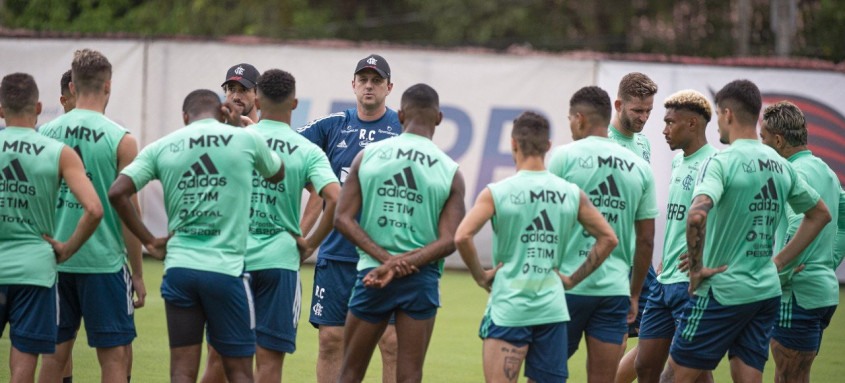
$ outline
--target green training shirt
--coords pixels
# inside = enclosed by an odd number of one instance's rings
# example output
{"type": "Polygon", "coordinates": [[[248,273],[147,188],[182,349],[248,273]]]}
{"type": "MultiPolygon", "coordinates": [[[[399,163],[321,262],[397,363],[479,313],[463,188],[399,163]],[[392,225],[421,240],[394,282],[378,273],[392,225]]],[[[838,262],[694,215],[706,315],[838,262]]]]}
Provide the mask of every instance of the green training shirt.
{"type": "MultiPolygon", "coordinates": [[[[96,191],[104,208],[103,218],[94,233],[71,259],[58,266],[58,271],[76,273],[115,273],[126,263],[126,250],[119,217],[109,203],[107,193],[118,174],[117,147],[128,131],[99,112],[82,109],[75,109],[40,127],[39,132],[44,135],[60,141],[73,148],[82,159],[86,172],[96,191]]],[[[66,184],[62,183],[59,193],[56,209],[56,240],[66,241],[73,233],[83,212],[82,206],[71,193],[66,184]]]]}
{"type": "MultiPolygon", "coordinates": [[[[393,255],[400,254],[423,247],[437,239],[439,217],[444,205],[450,194],[451,187],[458,165],[429,139],[410,133],[403,133],[396,137],[369,144],[364,151],[358,172],[362,196],[360,225],[378,245],[393,255]]],[[[358,270],[381,266],[380,262],[359,249],[358,270]]],[[[442,267],[443,260],[437,262],[442,267]]]]}
{"type": "Polygon", "coordinates": [[[161,181],[168,220],[168,231],[174,236],[168,241],[165,270],[175,267],[220,273],[238,277],[244,271],[244,258],[248,234],[250,199],[246,197],[252,193],[252,171],[256,170],[263,176],[270,177],[277,173],[281,165],[279,157],[268,148],[263,137],[251,129],[236,128],[209,118],[197,121],[158,140],[144,148],[135,160],[121,172],[132,180],[137,190],[156,178],[161,181]]]}
{"type": "Polygon", "coordinates": [[[788,202],[796,212],[802,213],[815,205],[820,196],[798,177],[792,166],[772,149],[756,140],[742,139],[736,141],[728,148],[713,156],[702,167],[693,196],[706,195],[712,199],[713,205],[707,220],[703,263],[705,267],[714,268],[727,264],[727,270],[703,281],[695,292],[698,296],[706,296],[711,288],[718,302],[724,305],[744,304],[780,296],[781,290],[776,267],[772,261],[775,231],[784,214],[784,205],[788,202]]]}
{"type": "MultiPolygon", "coordinates": [[[[815,156],[807,149],[791,155],[788,160],[801,180],[810,184],[829,208],[832,219],[800,255],[780,272],[784,301],[791,301],[793,292],[801,308],[810,309],[838,305],[839,301],[839,283],[834,271],[839,264],[835,259],[833,254],[839,216],[838,206],[841,187],[838,177],[822,160],[815,156]],[[802,264],[806,267],[798,274],[793,274],[794,268],[802,264]]],[[[794,235],[803,218],[803,214],[797,214],[787,205],[785,209],[787,219],[782,220],[778,226],[775,244],[775,253],[781,250],[789,239],[794,235]]]]}
{"type": "Polygon", "coordinates": [[[56,284],[56,259],[51,245],[42,238],[42,234],[55,235],[55,204],[59,187],[59,163],[63,144],[40,135],[33,128],[8,127],[0,132],[0,265],[0,285],[18,284],[51,287],[56,284]]]}
{"type": "MultiPolygon", "coordinates": [[[[486,309],[496,324],[502,326],[529,326],[568,321],[569,317],[562,283],[556,269],[566,254],[566,239],[574,234],[581,235],[576,229],[580,198],[580,188],[545,171],[520,171],[515,175],[499,182],[488,185],[495,208],[492,223],[494,235],[492,260],[494,265],[503,264],[496,274],[486,309]]],[[[571,256],[579,261],[584,258],[571,256]]]]}
{"type": "MultiPolygon", "coordinates": [[[[619,150],[619,145],[609,138],[591,136],[556,148],[552,154],[549,163],[549,171],[579,186],[602,214],[616,233],[619,243],[602,265],[570,292],[574,294],[596,296],[630,296],[630,274],[636,244],[635,221],[655,218],[658,213],[653,175],[649,164],[629,150],[619,150]]],[[[578,254],[578,257],[566,257],[562,260],[560,271],[568,275],[575,271],[582,263],[595,243],[595,238],[591,236],[578,224],[577,234],[569,235],[568,253],[578,254]]]]}
{"type": "Polygon", "coordinates": [[[634,133],[632,137],[628,137],[618,130],[613,125],[609,125],[608,130],[608,137],[619,144],[629,149],[647,162],[650,162],[650,156],[651,150],[650,143],[645,135],[641,133],[634,133]]]}
{"type": "Polygon", "coordinates": [[[269,148],[285,162],[285,177],[283,181],[276,184],[271,183],[257,173],[253,171],[249,234],[246,253],[246,271],[278,268],[295,271],[299,270],[300,259],[294,236],[301,236],[300,223],[300,210],[302,190],[310,182],[318,193],[328,184],[338,182],[323,151],[283,122],[262,119],[256,124],[248,127],[264,137],[269,148]]]}
{"type": "Polygon", "coordinates": [[[682,151],[673,158],[667,207],[666,226],[662,259],[663,266],[662,273],[656,278],[660,283],[667,284],[683,282],[690,282],[687,274],[678,270],[679,256],[687,252],[686,231],[686,222],[692,199],[692,194],[699,171],[706,160],[718,152],[713,146],[706,144],[689,156],[685,156],[682,151]]]}

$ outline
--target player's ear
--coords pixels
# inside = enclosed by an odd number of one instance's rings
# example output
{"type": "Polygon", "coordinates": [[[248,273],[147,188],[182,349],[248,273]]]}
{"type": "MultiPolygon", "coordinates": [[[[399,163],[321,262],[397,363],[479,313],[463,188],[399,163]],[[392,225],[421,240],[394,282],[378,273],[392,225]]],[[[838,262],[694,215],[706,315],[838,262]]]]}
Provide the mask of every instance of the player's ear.
{"type": "Polygon", "coordinates": [[[107,80],[104,85],[104,93],[107,95],[111,94],[110,93],[111,84],[111,80],[107,80]]]}
{"type": "Polygon", "coordinates": [[[518,145],[517,140],[513,137],[511,137],[511,148],[512,154],[514,154],[518,152],[518,145]]]}
{"type": "Polygon", "coordinates": [[[69,82],[69,90],[73,96],[77,94],[76,92],[75,85],[73,82],[69,82]]]}
{"type": "Polygon", "coordinates": [[[41,101],[38,101],[36,104],[35,113],[36,111],[36,116],[41,114],[42,110],[42,105],[41,101]]]}
{"type": "Polygon", "coordinates": [[[438,115],[436,121],[435,126],[439,126],[442,121],[443,117],[443,116],[442,112],[438,111],[438,115]]]}
{"type": "Polygon", "coordinates": [[[401,109],[400,109],[397,111],[399,122],[404,125],[405,119],[405,114],[403,110],[401,109]]]}
{"type": "Polygon", "coordinates": [[[617,113],[619,113],[621,110],[622,104],[622,100],[620,99],[616,99],[614,102],[614,108],[617,113]]]}
{"type": "Polygon", "coordinates": [[[188,125],[189,117],[187,113],[185,112],[183,112],[182,115],[182,117],[184,125],[188,125]]]}
{"type": "Polygon", "coordinates": [[[291,103],[291,110],[295,110],[297,108],[298,104],[298,99],[296,98],[294,98],[291,103]]]}
{"type": "Polygon", "coordinates": [[[0,104],[0,118],[5,118],[5,114],[4,109],[0,104]]]}
{"type": "Polygon", "coordinates": [[[256,97],[254,104],[254,106],[257,110],[261,110],[261,97],[256,97]]]}

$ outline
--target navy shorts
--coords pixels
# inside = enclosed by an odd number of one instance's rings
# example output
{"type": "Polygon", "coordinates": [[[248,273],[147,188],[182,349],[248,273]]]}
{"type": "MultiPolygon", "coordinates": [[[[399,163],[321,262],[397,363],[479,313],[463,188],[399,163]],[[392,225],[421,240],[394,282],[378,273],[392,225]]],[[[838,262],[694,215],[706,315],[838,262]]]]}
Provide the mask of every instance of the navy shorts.
{"type": "Polygon", "coordinates": [[[309,322],[317,329],[320,325],[333,326],[344,326],[348,310],[349,299],[356,279],[358,265],[354,262],[347,262],[324,259],[319,259],[315,266],[314,287],[309,322]]]}
{"type": "Polygon", "coordinates": [[[628,328],[627,321],[627,315],[630,308],[630,296],[589,296],[566,293],[567,306],[571,317],[568,327],[568,357],[572,356],[578,348],[583,333],[602,342],[621,345],[628,328]]]}
{"type": "Polygon", "coordinates": [[[497,339],[505,341],[517,347],[528,345],[528,351],[526,355],[524,376],[538,383],[551,382],[566,382],[568,376],[567,359],[564,355],[567,349],[567,322],[560,322],[540,325],[513,327],[497,326],[489,315],[485,315],[480,325],[479,336],[483,339],[497,339]]]}
{"type": "Polygon", "coordinates": [[[419,272],[392,281],[386,286],[380,289],[364,287],[362,280],[372,268],[361,270],[358,275],[349,304],[349,309],[352,314],[368,322],[375,323],[389,321],[395,311],[401,311],[416,320],[426,320],[434,317],[440,304],[439,283],[440,272],[437,265],[430,264],[420,268],[419,272]]]}
{"type": "Polygon", "coordinates": [[[670,349],[670,354],[675,362],[684,367],[701,370],[714,370],[727,351],[729,358],[738,357],[746,364],[762,372],[769,355],[769,342],[777,316],[780,300],[780,296],[745,304],[726,306],[717,302],[711,291],[705,296],[694,296],[688,302],[685,308],[670,349]]]}
{"type": "Polygon", "coordinates": [[[167,304],[182,308],[200,307],[207,321],[207,340],[223,357],[249,357],[255,354],[255,325],[254,306],[247,275],[235,277],[220,273],[180,268],[169,268],[163,278],[161,289],[162,297],[167,304]]]}
{"type": "Polygon", "coordinates": [[[640,339],[671,339],[674,335],[684,309],[690,298],[688,290],[689,282],[681,282],[669,284],[664,284],[657,282],[655,283],[653,293],[649,299],[643,317],[639,333],[640,339]]]}
{"type": "Polygon", "coordinates": [[[638,311],[634,322],[628,325],[628,337],[638,337],[640,332],[641,323],[648,300],[653,293],[658,283],[656,277],[656,273],[653,266],[649,266],[647,274],[643,284],[638,302],[638,311]]]}
{"type": "Polygon", "coordinates": [[[819,352],[823,332],[829,325],[837,306],[831,306],[812,309],[804,309],[799,306],[793,295],[790,299],[782,300],[780,306],[779,317],[774,328],[772,337],[785,347],[789,349],[808,352],[819,352]]]}
{"type": "Polygon", "coordinates": [[[256,343],[263,348],[285,353],[293,353],[295,349],[296,331],[301,308],[301,285],[299,272],[283,269],[267,269],[263,270],[250,271],[250,283],[254,297],[256,320],[256,343]]]}
{"type": "Polygon", "coordinates": [[[119,271],[114,273],[92,274],[59,272],[57,285],[59,298],[59,325],[57,343],[63,343],[75,338],[83,318],[89,346],[99,348],[115,347],[131,344],[136,336],[134,320],[133,291],[131,277],[128,269],[125,264],[119,271]]]}
{"type": "Polygon", "coordinates": [[[10,338],[12,346],[22,352],[32,354],[51,354],[55,352],[57,328],[57,310],[58,300],[55,286],[50,288],[30,285],[0,285],[0,337],[7,322],[10,326],[10,338]]]}

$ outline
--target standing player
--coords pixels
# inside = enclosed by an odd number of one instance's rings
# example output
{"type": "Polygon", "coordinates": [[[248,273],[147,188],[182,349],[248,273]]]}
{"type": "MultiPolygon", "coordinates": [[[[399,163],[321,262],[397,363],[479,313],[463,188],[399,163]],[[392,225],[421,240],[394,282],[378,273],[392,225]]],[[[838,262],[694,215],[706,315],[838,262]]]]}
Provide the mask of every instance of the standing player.
{"type": "MultiPolygon", "coordinates": [[[[294,77],[289,73],[276,68],[263,73],[257,80],[257,100],[262,110],[261,121],[249,127],[265,137],[268,144],[284,161],[286,176],[282,182],[273,184],[254,174],[251,200],[250,229],[247,245],[245,262],[255,300],[256,322],[256,382],[281,382],[284,353],[294,353],[301,298],[299,271],[301,263],[330,231],[340,187],[324,153],[315,145],[290,128],[291,113],[297,106],[294,77]],[[299,216],[302,190],[309,181],[327,203],[326,212],[317,230],[306,240],[301,239],[299,216]],[[298,245],[306,250],[302,258],[297,249],[298,245]]],[[[220,379],[225,378],[218,354],[211,347],[209,359],[216,358],[218,363],[209,362],[209,366],[221,366],[217,372],[207,367],[203,381],[210,380],[214,374],[220,379]]]]}
{"type": "MultiPolygon", "coordinates": [[[[616,233],[619,244],[600,268],[580,284],[565,295],[572,318],[568,326],[568,351],[570,358],[578,348],[582,333],[586,333],[588,354],[586,362],[589,382],[611,382],[614,378],[623,350],[623,346],[629,323],[636,317],[639,298],[650,263],[653,248],[654,220],[657,214],[654,180],[650,167],[642,158],[627,150],[619,150],[617,144],[606,136],[611,112],[609,95],[599,87],[583,87],[573,95],[570,101],[569,120],[574,142],[555,149],[550,160],[550,171],[586,191],[590,200],[604,216],[616,233]]],[[[587,232],[582,232],[570,239],[567,251],[576,252],[583,257],[587,257],[596,240],[587,232]]],[[[560,271],[570,275],[582,264],[581,258],[564,258],[560,271]]]]}
{"type": "Polygon", "coordinates": [[[453,239],[456,227],[464,215],[464,181],[457,164],[430,140],[442,119],[438,93],[428,85],[418,84],[409,88],[402,96],[399,116],[404,132],[396,138],[372,144],[355,158],[341,196],[335,221],[336,228],[359,248],[358,276],[350,299],[345,331],[344,356],[340,382],[360,382],[364,376],[373,351],[391,316],[395,315],[398,350],[396,370],[396,382],[421,381],[423,364],[439,303],[439,278],[442,271],[443,258],[455,250],[453,239]],[[360,212],[360,224],[355,220],[360,212]]]}
{"type": "Polygon", "coordinates": [[[685,308],[671,345],[669,363],[662,380],[677,382],[693,382],[705,371],[714,369],[727,351],[730,359],[733,381],[761,383],[763,369],[768,357],[768,343],[777,315],[781,292],[777,273],[803,250],[830,220],[830,214],[816,192],[800,179],[790,164],[773,150],[757,141],[756,126],[762,102],[758,87],[748,80],[736,80],[723,87],[715,96],[720,141],[732,145],[709,159],[700,171],[687,221],[687,247],[689,255],[690,292],[695,294],[685,308]],[[790,242],[772,259],[775,232],[787,201],[796,213],[805,213],[805,218],[790,242]]]}
{"type": "Polygon", "coordinates": [[[11,350],[9,363],[11,382],[33,382],[38,355],[55,353],[57,304],[56,281],[56,264],[68,260],[94,232],[103,215],[103,209],[96,192],[86,176],[84,167],[78,155],[68,146],[35,133],[35,125],[41,110],[38,88],[32,76],[22,73],[14,73],[4,77],[0,83],[0,116],[5,120],[6,128],[0,132],[0,232],[0,302],[0,334],[8,321],[10,325],[11,350]],[[82,212],[73,232],[63,244],[49,237],[55,232],[55,205],[61,181],[65,183],[81,206],[82,212]]]}
{"type": "MultiPolygon", "coordinates": [[[[839,285],[835,272],[844,255],[832,253],[837,233],[837,225],[843,218],[839,208],[841,199],[845,198],[836,174],[820,159],[812,154],[807,147],[808,133],[803,113],[796,105],[786,101],[782,101],[767,107],[764,112],[760,132],[762,142],[772,148],[792,165],[798,177],[804,181],[812,184],[830,210],[832,219],[801,255],[781,270],[782,295],[778,319],[775,326],[771,342],[772,352],[776,366],[776,382],[809,382],[811,365],[819,350],[823,331],[828,325],[839,301],[838,289],[839,285]],[[792,274],[793,269],[799,265],[805,266],[800,273],[792,274]]],[[[795,233],[802,219],[801,214],[796,214],[786,206],[787,219],[781,221],[777,231],[775,250],[781,249],[795,233]]]]}
{"type": "Polygon", "coordinates": [[[566,352],[567,336],[566,323],[569,319],[563,287],[572,288],[597,268],[608,256],[618,242],[612,229],[584,193],[575,185],[554,176],[546,170],[543,160],[550,147],[548,121],[537,113],[525,112],[513,122],[511,147],[518,174],[500,182],[488,185],[477,198],[476,202],[456,231],[456,246],[477,283],[491,293],[480,331],[483,343],[484,378],[489,382],[516,382],[523,359],[526,363],[525,376],[537,382],[565,382],[568,376],[566,352]],[[557,270],[566,250],[565,238],[577,230],[576,221],[598,240],[582,264],[571,276],[559,275],[557,270]],[[488,220],[493,221],[494,239],[493,264],[499,264],[494,270],[483,271],[472,239],[488,220]]]}
{"type": "MultiPolygon", "coordinates": [[[[127,381],[130,362],[129,347],[136,335],[134,323],[134,308],[143,306],[146,293],[143,278],[141,245],[135,237],[123,229],[114,210],[106,207],[103,220],[92,237],[81,247],[77,256],[59,266],[58,289],[60,301],[60,317],[56,353],[43,358],[44,364],[40,373],[40,381],[51,382],[60,380],[72,350],[77,332],[84,316],[89,346],[96,348],[103,381],[127,381]],[[127,261],[133,270],[130,277],[127,261]],[[138,299],[132,302],[133,290],[138,299]]],[[[76,99],[76,108],[40,128],[39,133],[63,142],[75,150],[83,160],[87,174],[105,207],[108,189],[120,170],[131,162],[137,154],[137,143],[127,130],[109,119],[103,114],[110,97],[112,68],[107,58],[97,51],[85,49],[75,52],[72,64],[72,81],[69,88],[76,99]]],[[[79,203],[64,186],[58,194],[56,239],[65,240],[74,232],[78,221],[83,212],[79,203]]]]}
{"type": "MultiPolygon", "coordinates": [[[[251,193],[253,169],[273,184],[284,178],[284,168],[278,156],[269,150],[263,138],[252,130],[235,129],[217,121],[222,118],[220,102],[216,93],[209,90],[195,90],[187,96],[183,105],[183,120],[187,126],[148,145],[133,163],[122,171],[109,192],[110,201],[124,222],[140,239],[150,253],[162,259],[166,243],[165,274],[161,289],[165,304],[171,352],[171,382],[195,382],[198,373],[204,327],[208,325],[208,342],[221,354],[227,379],[231,383],[252,381],[252,357],[255,351],[255,338],[251,294],[243,270],[249,223],[249,200],[242,197],[251,193]],[[130,197],[153,179],[161,180],[164,191],[170,238],[154,238],[129,202],[130,197]]],[[[228,120],[238,125],[242,122],[236,109],[227,104],[228,120]]]]}
{"type": "MultiPolygon", "coordinates": [[[[321,148],[326,153],[334,173],[343,185],[349,172],[354,157],[369,144],[399,135],[402,129],[396,112],[386,107],[385,101],[392,89],[390,66],[384,58],[374,53],[358,61],[351,86],[358,102],[356,107],[318,119],[299,129],[300,133],[321,148]]],[[[356,267],[359,258],[355,246],[334,229],[320,246],[315,271],[310,321],[319,330],[319,353],[316,368],[317,382],[322,383],[334,383],[340,375],[340,368],[343,360],[344,326],[348,310],[348,303],[357,272],[356,267]]],[[[382,369],[384,382],[391,382],[396,375],[396,340],[394,327],[390,324],[379,345],[383,364],[382,369]]],[[[306,233],[320,212],[320,202],[316,194],[312,193],[302,220],[306,233]]]]}
{"type": "Polygon", "coordinates": [[[244,126],[253,124],[258,121],[258,108],[256,105],[256,100],[257,96],[256,89],[257,80],[260,74],[258,70],[250,64],[243,63],[231,67],[227,72],[225,80],[222,86],[227,102],[233,105],[235,109],[241,112],[241,119],[244,126]]]}
{"type": "MultiPolygon", "coordinates": [[[[707,143],[705,129],[712,116],[712,109],[707,99],[699,92],[692,90],[683,90],[672,95],[663,102],[666,112],[664,119],[665,125],[663,133],[671,150],[683,150],[673,158],[667,205],[667,221],[662,260],[662,271],[653,287],[653,293],[648,300],[639,334],[638,353],[636,357],[638,382],[658,382],[666,361],[677,322],[689,298],[688,287],[689,277],[678,269],[680,255],[686,253],[686,217],[692,198],[692,192],[699,170],[707,159],[717,153],[717,149],[707,143]]],[[[709,374],[699,381],[713,381],[709,374]]]]}

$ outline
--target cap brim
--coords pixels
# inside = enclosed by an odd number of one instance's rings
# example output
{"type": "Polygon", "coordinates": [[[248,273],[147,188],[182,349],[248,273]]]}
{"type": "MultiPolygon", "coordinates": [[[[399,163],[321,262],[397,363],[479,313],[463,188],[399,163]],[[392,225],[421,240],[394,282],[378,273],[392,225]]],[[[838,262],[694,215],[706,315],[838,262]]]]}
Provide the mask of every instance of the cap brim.
{"type": "Polygon", "coordinates": [[[231,77],[225,81],[221,85],[221,87],[226,85],[226,83],[234,81],[239,83],[245,87],[245,88],[250,89],[255,88],[256,84],[249,80],[243,77],[235,76],[231,77]]]}
{"type": "Polygon", "coordinates": [[[384,78],[387,79],[389,78],[389,75],[387,74],[382,70],[374,66],[366,66],[359,69],[354,73],[357,74],[362,71],[365,70],[369,69],[374,71],[384,78]]]}

